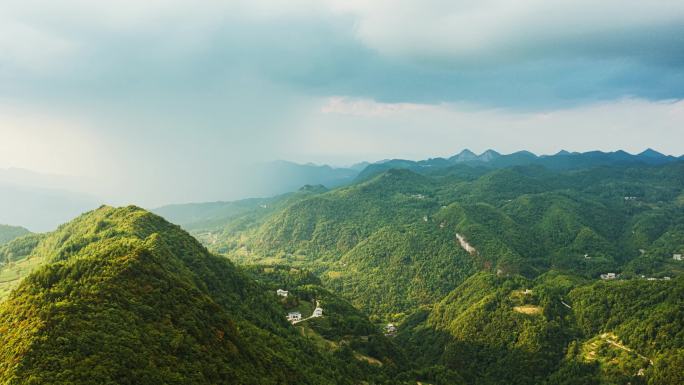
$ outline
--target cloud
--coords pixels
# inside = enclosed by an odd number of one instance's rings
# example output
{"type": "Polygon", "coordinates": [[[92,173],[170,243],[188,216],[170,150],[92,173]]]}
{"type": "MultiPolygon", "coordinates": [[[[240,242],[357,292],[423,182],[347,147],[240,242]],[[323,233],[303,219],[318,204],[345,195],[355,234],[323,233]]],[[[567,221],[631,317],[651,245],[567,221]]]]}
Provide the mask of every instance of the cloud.
{"type": "Polygon", "coordinates": [[[681,62],[682,52],[662,52],[663,45],[675,48],[681,45],[681,38],[671,32],[684,30],[684,3],[675,0],[651,2],[635,0],[609,0],[598,2],[586,0],[525,0],[512,2],[505,0],[487,0],[483,1],[405,0],[356,1],[338,0],[332,2],[334,9],[354,15],[357,20],[356,35],[369,46],[379,51],[394,55],[407,55],[419,58],[429,57],[444,58],[481,64],[484,59],[519,59],[526,60],[546,57],[551,53],[564,56],[579,54],[595,56],[617,55],[649,60],[667,55],[676,55],[681,62]]]}
{"type": "Polygon", "coordinates": [[[419,0],[257,0],[209,1],[165,0],[100,2],[81,0],[7,0],[0,2],[0,116],[3,138],[0,167],[11,165],[61,173],[96,175],[102,190],[123,200],[153,202],[235,198],[242,176],[238,171],[254,161],[282,158],[352,161],[388,156],[417,157],[430,156],[466,146],[544,150],[558,145],[574,149],[608,146],[636,148],[646,144],[669,151],[681,133],[674,130],[684,121],[679,110],[666,110],[667,101],[684,98],[683,4],[679,1],[639,2],[632,0],[587,1],[419,0]],[[573,136],[577,125],[591,127],[584,136],[573,136]],[[637,135],[636,122],[650,131],[637,135]],[[615,133],[624,124],[624,135],[615,133]]]}
{"type": "Polygon", "coordinates": [[[18,69],[23,69],[34,72],[39,72],[57,67],[77,51],[78,47],[74,43],[32,26],[12,21],[0,24],[0,52],[4,53],[0,57],[0,66],[13,70],[18,69]]]}
{"type": "Polygon", "coordinates": [[[344,97],[330,97],[319,111],[324,114],[333,114],[357,116],[389,116],[408,111],[412,111],[430,110],[432,106],[413,103],[379,103],[371,100],[359,99],[352,99],[344,97]]]}
{"type": "Polygon", "coordinates": [[[660,100],[684,97],[684,54],[681,37],[684,33],[684,3],[678,1],[607,0],[597,3],[586,0],[460,1],[429,0],[367,1],[262,0],[210,1],[198,5],[188,0],[93,2],[78,0],[6,0],[0,7],[1,25],[19,25],[31,33],[3,33],[0,46],[11,46],[0,60],[29,68],[38,64],[44,69],[40,77],[0,69],[7,89],[48,96],[54,93],[62,100],[65,92],[87,98],[116,95],[146,94],[150,97],[220,88],[223,93],[236,79],[251,78],[274,83],[306,96],[349,95],[386,101],[431,103],[460,101],[531,108],[557,107],[570,103],[585,103],[628,96],[660,100]],[[49,70],[53,63],[61,63],[50,77],[49,70]]]}

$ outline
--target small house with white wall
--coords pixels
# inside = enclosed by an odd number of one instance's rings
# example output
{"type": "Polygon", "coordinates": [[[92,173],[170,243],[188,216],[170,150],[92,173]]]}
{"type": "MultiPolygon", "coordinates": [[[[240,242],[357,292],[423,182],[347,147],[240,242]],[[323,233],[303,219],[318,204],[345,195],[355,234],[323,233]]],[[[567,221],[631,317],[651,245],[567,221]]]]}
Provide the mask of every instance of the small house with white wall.
{"type": "Polygon", "coordinates": [[[296,322],[301,320],[302,318],[302,316],[300,312],[289,312],[287,316],[287,320],[291,322],[296,322]]]}
{"type": "Polygon", "coordinates": [[[283,297],[288,297],[288,291],[280,289],[276,289],[278,290],[276,292],[278,296],[283,297]]]}
{"type": "Polygon", "coordinates": [[[673,260],[680,261],[682,261],[682,254],[673,254],[673,260]]]}
{"type": "Polygon", "coordinates": [[[392,335],[396,334],[397,330],[397,327],[392,323],[388,323],[385,327],[385,334],[388,335],[392,335]]]}
{"type": "Polygon", "coordinates": [[[323,309],[320,307],[316,307],[313,312],[312,317],[322,317],[323,315],[323,309]]]}
{"type": "Polygon", "coordinates": [[[610,280],[618,278],[616,277],[618,276],[614,273],[605,273],[607,274],[602,274],[600,275],[601,279],[606,280],[610,280]]]}

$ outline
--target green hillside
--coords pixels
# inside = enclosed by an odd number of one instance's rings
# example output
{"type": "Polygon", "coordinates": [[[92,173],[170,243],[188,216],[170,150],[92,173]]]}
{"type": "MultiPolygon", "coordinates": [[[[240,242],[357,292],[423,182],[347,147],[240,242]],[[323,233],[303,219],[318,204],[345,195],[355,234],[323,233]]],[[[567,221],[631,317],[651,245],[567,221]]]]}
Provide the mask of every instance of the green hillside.
{"type": "MultiPolygon", "coordinates": [[[[376,329],[383,321],[397,324],[400,332],[390,347],[409,359],[396,378],[436,384],[676,384],[683,363],[682,318],[682,263],[672,257],[684,251],[684,163],[670,163],[659,165],[629,165],[555,171],[537,166],[512,167],[489,170],[461,165],[432,170],[389,169],[351,186],[274,201],[271,213],[241,215],[216,227],[204,229],[202,235],[214,237],[208,246],[240,263],[285,264],[292,271],[312,271],[290,285],[334,292],[376,320],[376,329]],[[612,271],[620,276],[616,281],[604,282],[598,276],[612,271]]],[[[304,299],[300,308],[310,312],[313,304],[304,299]]],[[[381,362],[394,354],[370,356],[381,362]]],[[[269,273],[283,279],[282,269],[269,273]]],[[[327,330],[319,328],[315,333],[324,336],[327,330]]]]}
{"type": "Polygon", "coordinates": [[[684,252],[684,162],[653,165],[616,165],[587,169],[554,170],[534,165],[489,169],[461,164],[428,172],[393,168],[354,184],[331,190],[316,185],[270,199],[172,207],[196,239],[180,227],[142,209],[104,207],[86,214],[48,234],[28,234],[0,246],[0,383],[83,383],[434,384],[531,385],[542,384],[681,384],[684,365],[684,265],[676,256],[684,252]],[[285,316],[298,311],[302,319],[290,324],[285,316]],[[600,279],[605,273],[616,273],[613,279],[600,279]]]}
{"type": "Polygon", "coordinates": [[[682,199],[684,162],[659,165],[626,165],[564,171],[554,171],[538,166],[519,166],[486,171],[461,165],[431,173],[418,173],[404,169],[392,169],[357,184],[329,191],[312,192],[274,201],[269,212],[253,211],[195,233],[208,247],[241,263],[282,263],[310,268],[330,287],[338,291],[367,312],[389,318],[411,312],[415,307],[436,302],[479,269],[505,275],[518,274],[532,278],[552,269],[594,279],[606,272],[654,276],[677,275],[683,266],[671,257],[684,249],[683,229],[684,207],[682,199]],[[465,251],[462,240],[474,249],[465,251]]]}
{"type": "Polygon", "coordinates": [[[177,226],[136,207],[118,208],[103,207],[80,217],[41,239],[29,254],[43,264],[33,270],[0,305],[0,383],[197,384],[215,384],[219,383],[262,384],[297,383],[320,384],[357,383],[360,379],[375,376],[372,365],[346,356],[346,350],[321,350],[288,324],[274,295],[223,258],[214,256],[177,226]]]}
{"type": "Polygon", "coordinates": [[[22,227],[16,226],[4,225],[0,224],[0,246],[14,239],[27,234],[30,232],[28,230],[22,227]]]}
{"type": "Polygon", "coordinates": [[[556,273],[547,274],[532,281],[519,277],[501,278],[491,274],[482,273],[473,276],[431,308],[418,311],[401,324],[397,343],[408,350],[407,354],[420,359],[418,366],[437,368],[427,380],[448,384],[459,379],[467,383],[490,384],[670,384],[684,372],[683,310],[684,306],[684,280],[656,281],[637,280],[593,283],[556,273]]]}
{"type": "Polygon", "coordinates": [[[0,302],[21,282],[21,280],[31,272],[42,264],[43,260],[42,256],[32,255],[33,251],[41,240],[44,238],[44,234],[30,234],[17,238],[0,246],[0,302]]]}
{"type": "Polygon", "coordinates": [[[324,349],[348,347],[358,359],[363,360],[394,374],[406,369],[409,365],[407,357],[403,354],[403,350],[382,334],[382,325],[370,320],[367,315],[353,306],[334,291],[325,288],[315,275],[306,270],[283,265],[250,265],[244,267],[246,273],[267,287],[275,294],[277,290],[287,289],[288,293],[286,297],[278,297],[284,312],[300,311],[305,320],[295,325],[302,334],[317,341],[324,349]],[[323,310],[323,317],[311,317],[316,306],[323,310]]]}

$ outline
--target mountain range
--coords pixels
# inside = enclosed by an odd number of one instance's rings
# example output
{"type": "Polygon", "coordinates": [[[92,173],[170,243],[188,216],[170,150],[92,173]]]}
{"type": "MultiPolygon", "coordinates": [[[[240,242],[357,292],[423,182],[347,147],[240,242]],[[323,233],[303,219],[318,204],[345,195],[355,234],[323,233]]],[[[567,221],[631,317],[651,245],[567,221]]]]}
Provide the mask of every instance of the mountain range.
{"type": "Polygon", "coordinates": [[[553,155],[544,155],[540,156],[528,151],[520,151],[505,155],[490,149],[478,155],[465,148],[459,153],[448,158],[434,158],[418,161],[405,160],[399,159],[387,160],[373,164],[366,168],[358,177],[364,179],[388,169],[395,168],[403,168],[421,172],[437,169],[447,168],[457,164],[464,164],[475,166],[498,168],[527,165],[539,165],[550,169],[561,170],[577,169],[607,165],[632,164],[663,164],[684,159],[684,155],[678,158],[674,156],[662,154],[652,149],[648,149],[638,154],[630,154],[621,150],[613,152],[592,151],[586,152],[570,152],[563,150],[553,155]]]}
{"type": "Polygon", "coordinates": [[[478,156],[467,151],[449,159],[437,158],[419,162],[395,160],[368,165],[354,180],[337,187],[313,184],[270,198],[168,206],[151,213],[138,207],[102,207],[86,213],[50,233],[21,235],[0,246],[0,383],[25,383],[360,384],[621,384],[676,384],[684,382],[684,161],[647,151],[641,154],[611,153],[558,154],[542,158],[526,153],[499,155],[492,151],[478,156]],[[287,315],[297,314],[304,320],[288,322],[287,315]]]}
{"type": "MultiPolygon", "coordinates": [[[[504,155],[489,149],[478,156],[467,149],[449,158],[436,158],[418,161],[396,159],[379,161],[374,163],[363,162],[347,167],[332,167],[327,165],[301,164],[285,161],[276,161],[257,164],[244,172],[237,186],[232,179],[230,184],[215,183],[214,189],[223,189],[235,199],[258,197],[269,197],[294,191],[305,185],[322,185],[328,188],[335,188],[368,178],[390,168],[403,168],[423,172],[447,168],[457,164],[495,168],[536,164],[555,169],[566,169],[625,163],[661,164],[678,160],[672,156],[667,156],[650,149],[635,156],[622,151],[607,153],[596,151],[584,153],[571,153],[563,151],[551,156],[538,156],[525,151],[504,155]]],[[[29,170],[12,168],[0,170],[0,218],[0,222],[27,228],[32,231],[50,231],[82,212],[95,208],[104,201],[119,201],[114,197],[100,197],[101,191],[91,191],[95,182],[75,177],[37,173],[29,170]]],[[[156,209],[181,223],[200,222],[205,218],[194,218],[190,215],[175,212],[176,208],[187,211],[187,206],[169,205],[156,209]]],[[[213,202],[203,210],[200,203],[196,204],[198,210],[210,211],[212,216],[219,218],[230,214],[235,203],[231,202],[213,202]]],[[[216,178],[222,178],[219,171],[216,178]]]]}
{"type": "MultiPolygon", "coordinates": [[[[265,185],[253,196],[264,196],[286,194],[303,186],[322,186],[327,189],[346,185],[364,180],[390,169],[406,169],[421,173],[432,173],[462,165],[487,168],[504,168],[519,165],[537,165],[556,170],[565,170],[624,164],[649,164],[654,165],[675,162],[684,157],[678,158],[649,149],[633,156],[623,151],[611,152],[590,151],[584,153],[561,151],[554,155],[546,155],[538,156],[528,151],[524,151],[503,155],[493,150],[488,150],[478,155],[466,149],[449,158],[434,158],[418,161],[398,159],[384,160],[372,163],[362,162],[348,168],[333,168],[329,166],[303,165],[282,161],[268,163],[254,172],[259,175],[269,175],[264,181],[270,181],[270,188],[265,185]]],[[[159,207],[152,210],[175,222],[192,228],[205,226],[207,221],[220,222],[230,218],[243,209],[266,205],[274,198],[254,198],[235,201],[223,201],[204,203],[176,204],[159,207]]]]}

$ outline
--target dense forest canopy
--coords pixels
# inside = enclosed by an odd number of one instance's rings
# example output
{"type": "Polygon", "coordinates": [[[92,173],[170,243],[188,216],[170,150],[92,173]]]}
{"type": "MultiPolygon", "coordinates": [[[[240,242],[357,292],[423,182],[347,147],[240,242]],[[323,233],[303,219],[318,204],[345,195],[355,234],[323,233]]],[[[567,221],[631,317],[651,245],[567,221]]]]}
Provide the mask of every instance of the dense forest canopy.
{"type": "Polygon", "coordinates": [[[293,383],[324,384],[356,383],[360,376],[381,382],[384,375],[362,361],[344,356],[353,353],[353,349],[334,351],[320,349],[287,323],[274,293],[247,276],[226,259],[209,254],[206,249],[181,229],[157,216],[135,207],[119,208],[103,207],[78,218],[42,239],[30,252],[31,258],[43,261],[0,305],[0,383],[50,383],[187,384],[248,383],[271,384],[293,383]]]}
{"type": "Polygon", "coordinates": [[[136,207],[104,207],[86,214],[48,234],[26,234],[0,246],[0,383],[88,382],[96,370],[98,383],[229,383],[522,384],[675,384],[684,382],[684,260],[684,162],[671,159],[638,163],[629,158],[617,163],[595,153],[596,162],[587,164],[587,157],[537,160],[523,153],[493,167],[498,155],[490,153],[485,161],[460,154],[466,161],[395,162],[396,167],[370,165],[354,183],[333,189],[313,185],[274,198],[168,207],[161,211],[181,221],[194,237],[158,216],[136,207]],[[287,322],[288,313],[299,313],[301,321],[287,322]]]}

